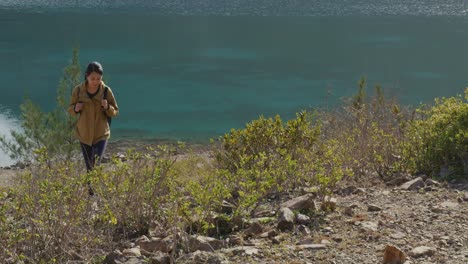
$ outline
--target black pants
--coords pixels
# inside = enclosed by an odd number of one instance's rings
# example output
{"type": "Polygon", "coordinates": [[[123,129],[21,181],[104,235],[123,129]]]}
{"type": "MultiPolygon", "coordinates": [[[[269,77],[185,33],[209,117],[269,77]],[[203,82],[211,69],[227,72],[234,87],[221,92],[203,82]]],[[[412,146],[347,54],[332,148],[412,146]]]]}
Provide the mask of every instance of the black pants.
{"type": "Polygon", "coordinates": [[[80,143],[86,166],[88,172],[92,170],[94,166],[99,165],[103,154],[107,145],[107,140],[102,140],[91,146],[88,145],[80,142],[80,143]]]}

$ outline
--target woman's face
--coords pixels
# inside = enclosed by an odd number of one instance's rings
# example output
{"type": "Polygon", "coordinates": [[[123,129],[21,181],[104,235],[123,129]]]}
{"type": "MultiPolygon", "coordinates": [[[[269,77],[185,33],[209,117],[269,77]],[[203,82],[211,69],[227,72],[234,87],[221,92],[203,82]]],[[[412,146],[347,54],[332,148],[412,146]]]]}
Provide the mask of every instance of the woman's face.
{"type": "Polygon", "coordinates": [[[100,84],[102,79],[102,75],[98,74],[100,73],[92,72],[87,76],[88,86],[90,86],[92,88],[97,88],[100,84]]]}

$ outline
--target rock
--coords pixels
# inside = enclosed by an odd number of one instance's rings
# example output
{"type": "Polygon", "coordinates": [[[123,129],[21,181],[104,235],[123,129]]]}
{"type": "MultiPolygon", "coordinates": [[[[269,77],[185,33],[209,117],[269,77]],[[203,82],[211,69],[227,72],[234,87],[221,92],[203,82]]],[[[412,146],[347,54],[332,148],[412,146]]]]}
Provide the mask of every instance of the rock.
{"type": "Polygon", "coordinates": [[[113,252],[108,254],[103,261],[103,264],[120,264],[125,262],[126,258],[119,250],[114,250],[113,252]]]}
{"type": "Polygon", "coordinates": [[[243,244],[243,238],[241,236],[237,235],[229,235],[228,238],[229,244],[232,245],[237,245],[239,246],[243,244]]]}
{"type": "Polygon", "coordinates": [[[216,253],[198,251],[179,257],[175,262],[175,263],[188,264],[220,264],[223,262],[223,258],[218,254],[216,253]]]}
{"type": "Polygon", "coordinates": [[[307,225],[311,223],[311,221],[310,217],[302,214],[297,214],[296,218],[296,222],[303,225],[307,225]]]}
{"type": "Polygon", "coordinates": [[[369,204],[371,205],[368,205],[368,211],[372,212],[383,211],[381,210],[383,209],[378,206],[373,204],[369,204]]]}
{"type": "Polygon", "coordinates": [[[68,250],[68,254],[71,256],[71,260],[78,261],[83,261],[84,259],[84,257],[79,254],[74,250],[70,250],[69,252],[68,250]]]}
{"type": "Polygon", "coordinates": [[[4,168],[3,166],[3,170],[9,170],[13,169],[9,166],[5,166],[4,168]]]}
{"type": "Polygon", "coordinates": [[[147,259],[146,259],[143,257],[130,257],[128,258],[122,263],[125,264],[147,264],[147,259]]]}
{"type": "Polygon", "coordinates": [[[435,213],[443,213],[444,211],[444,209],[439,207],[435,207],[431,208],[431,211],[435,213]]]}
{"type": "Polygon", "coordinates": [[[199,236],[191,236],[189,240],[189,247],[191,251],[203,251],[212,252],[216,250],[220,249],[224,247],[224,241],[209,237],[199,236]]]}
{"type": "Polygon", "coordinates": [[[155,252],[151,257],[149,260],[149,264],[170,264],[170,256],[166,253],[159,252],[155,252]]]}
{"type": "Polygon", "coordinates": [[[326,245],[330,245],[332,243],[328,240],[324,239],[322,240],[321,240],[320,244],[326,245]]]}
{"type": "Polygon", "coordinates": [[[352,193],[357,195],[361,194],[365,194],[366,192],[367,191],[363,188],[358,188],[352,193]]]}
{"type": "Polygon", "coordinates": [[[305,194],[307,195],[300,196],[288,201],[281,204],[279,208],[288,208],[292,210],[304,210],[315,211],[316,209],[315,201],[314,200],[314,196],[311,194],[305,194]]]}
{"type": "Polygon", "coordinates": [[[432,256],[436,252],[435,248],[425,246],[421,246],[415,248],[408,253],[409,256],[416,258],[428,256],[432,256]]]}
{"type": "Polygon", "coordinates": [[[312,237],[308,237],[304,239],[299,241],[299,242],[296,243],[296,245],[304,245],[313,244],[313,239],[312,237]]]}
{"type": "Polygon", "coordinates": [[[419,189],[424,187],[425,185],[423,179],[420,177],[419,177],[415,179],[407,182],[400,186],[400,189],[407,190],[419,190],[419,189]]]}
{"type": "Polygon", "coordinates": [[[394,246],[391,245],[387,245],[385,249],[384,254],[383,264],[401,264],[405,263],[406,259],[406,255],[398,248],[394,246]]]}
{"type": "Polygon", "coordinates": [[[361,231],[366,232],[377,232],[378,230],[378,224],[373,222],[367,221],[366,222],[362,222],[360,223],[361,231]]]}
{"type": "Polygon", "coordinates": [[[346,208],[345,206],[344,213],[345,215],[349,216],[353,216],[354,214],[353,208],[351,206],[347,206],[346,208]]]}
{"type": "Polygon", "coordinates": [[[263,227],[257,222],[255,222],[251,224],[249,228],[244,231],[245,236],[250,237],[254,235],[258,235],[262,233],[263,231],[263,227]]]}
{"type": "Polygon", "coordinates": [[[348,186],[346,187],[341,189],[336,193],[346,196],[351,195],[356,189],[356,187],[354,186],[348,186]]]}
{"type": "Polygon", "coordinates": [[[299,225],[297,228],[296,233],[304,235],[310,235],[311,233],[310,229],[307,226],[303,225],[299,225]]]}
{"type": "Polygon", "coordinates": [[[294,213],[288,208],[283,208],[279,210],[279,215],[277,227],[280,231],[292,230],[294,226],[294,213]]]}
{"type": "Polygon", "coordinates": [[[126,249],[122,251],[124,252],[122,252],[124,256],[131,257],[140,257],[141,255],[140,249],[138,248],[132,248],[130,249],[126,249]]]}
{"type": "Polygon", "coordinates": [[[260,252],[259,248],[247,246],[242,246],[240,247],[236,247],[227,249],[223,249],[222,252],[224,253],[236,255],[243,255],[243,254],[251,256],[254,255],[258,255],[260,252]]]}
{"type": "Polygon", "coordinates": [[[439,182],[429,178],[427,180],[426,178],[425,185],[428,186],[432,186],[439,187],[441,184],[439,182]]]}
{"type": "Polygon", "coordinates": [[[468,194],[465,192],[462,199],[465,201],[468,201],[468,194]]]}
{"type": "Polygon", "coordinates": [[[386,182],[386,185],[389,186],[399,186],[406,182],[411,180],[411,176],[407,174],[398,173],[398,174],[393,175],[392,179],[386,182]]]}
{"type": "Polygon", "coordinates": [[[172,250],[172,246],[170,242],[164,239],[154,238],[150,241],[141,241],[137,244],[141,247],[139,248],[148,252],[155,252],[159,251],[161,252],[168,253],[172,250]]]}
{"type": "Polygon", "coordinates": [[[326,249],[326,245],[322,244],[307,244],[305,245],[298,245],[293,248],[295,251],[308,250],[317,250],[326,249]]]}
{"type": "Polygon", "coordinates": [[[21,169],[25,169],[26,168],[26,164],[20,161],[19,161],[14,165],[18,168],[21,169]]]}
{"type": "Polygon", "coordinates": [[[336,198],[332,198],[327,196],[325,196],[324,200],[321,205],[321,210],[326,211],[334,211],[336,210],[336,206],[337,202],[336,198]]]}
{"type": "Polygon", "coordinates": [[[137,244],[141,242],[148,242],[152,241],[146,236],[144,235],[142,236],[135,241],[137,244]]]}
{"type": "Polygon", "coordinates": [[[406,237],[406,235],[404,233],[396,231],[397,232],[392,233],[390,236],[391,238],[398,239],[402,239],[406,237]]]}
{"type": "Polygon", "coordinates": [[[267,231],[269,232],[265,232],[259,236],[262,238],[271,238],[276,236],[277,234],[276,230],[272,229],[274,230],[267,231]]]}
{"type": "Polygon", "coordinates": [[[453,209],[457,208],[460,205],[457,203],[447,201],[440,204],[440,206],[444,208],[453,209]]]}

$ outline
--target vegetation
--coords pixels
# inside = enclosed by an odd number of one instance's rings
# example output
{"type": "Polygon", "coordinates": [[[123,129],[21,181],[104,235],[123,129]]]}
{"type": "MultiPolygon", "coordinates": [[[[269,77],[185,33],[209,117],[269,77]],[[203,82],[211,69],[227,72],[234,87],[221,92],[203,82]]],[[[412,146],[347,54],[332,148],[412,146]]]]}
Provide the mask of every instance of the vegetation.
{"type": "Polygon", "coordinates": [[[141,153],[129,149],[125,161],[115,157],[107,164],[87,174],[81,161],[59,158],[73,153],[73,146],[78,144],[71,137],[73,120],[66,115],[66,91],[79,80],[78,53],[74,51],[72,63],[65,69],[65,75],[57,94],[57,109],[50,113],[43,113],[28,99],[22,106],[24,134],[13,134],[14,142],[0,141],[1,145],[15,157],[29,158],[35,162],[16,179],[13,187],[0,193],[0,240],[4,242],[0,252],[0,262],[49,263],[62,263],[79,257],[98,264],[103,259],[102,250],[109,253],[122,241],[158,230],[172,236],[172,257],[189,251],[187,237],[195,233],[223,237],[242,226],[242,219],[249,218],[260,204],[269,199],[276,199],[283,193],[309,187],[315,189],[321,197],[329,194],[340,180],[369,177],[387,180],[398,172],[423,173],[433,177],[467,177],[468,129],[468,88],[464,96],[436,99],[434,105],[411,110],[384,96],[380,88],[376,87],[375,95],[367,96],[365,79],[360,80],[358,93],[333,111],[302,111],[293,119],[284,122],[279,116],[268,118],[262,116],[250,122],[242,129],[234,129],[213,142],[209,157],[192,154],[181,156],[176,154],[176,147],[167,145],[141,153]],[[89,182],[93,188],[96,196],[90,197],[87,192],[89,182]],[[222,207],[227,203],[233,205],[230,211],[222,207]]]}
{"type": "Polygon", "coordinates": [[[68,115],[67,110],[72,89],[81,82],[81,73],[80,69],[78,49],[74,48],[70,64],[64,68],[64,73],[62,78],[59,83],[56,96],[56,107],[50,112],[45,112],[29,98],[25,98],[24,103],[20,105],[21,115],[21,132],[15,131],[11,131],[12,140],[8,140],[5,136],[0,135],[0,147],[9,154],[12,159],[18,159],[30,161],[34,160],[34,150],[46,148],[51,157],[67,160],[79,149],[74,136],[74,125],[77,119],[68,115]]]}

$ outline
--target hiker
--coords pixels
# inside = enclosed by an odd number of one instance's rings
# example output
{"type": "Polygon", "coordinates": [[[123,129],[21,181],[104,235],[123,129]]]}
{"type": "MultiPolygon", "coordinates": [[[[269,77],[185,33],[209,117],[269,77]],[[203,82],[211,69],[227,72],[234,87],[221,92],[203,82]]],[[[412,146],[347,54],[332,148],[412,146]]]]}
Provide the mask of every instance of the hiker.
{"type": "Polygon", "coordinates": [[[101,64],[97,62],[92,62],[88,64],[85,74],[85,81],[73,89],[70,103],[68,111],[72,116],[79,115],[78,121],[76,125],[76,134],[80,142],[81,148],[85,162],[87,171],[93,170],[94,166],[99,165],[107,144],[110,134],[110,122],[111,118],[117,115],[119,110],[115,99],[111,89],[102,81],[103,69],[101,64]]]}

